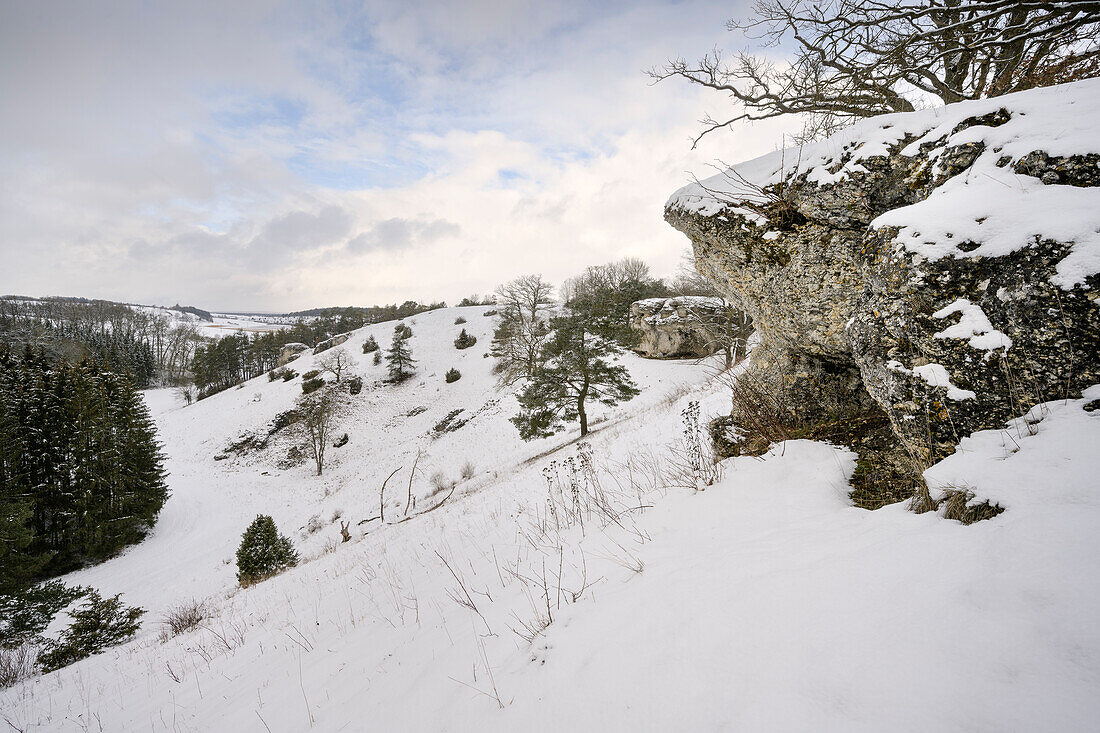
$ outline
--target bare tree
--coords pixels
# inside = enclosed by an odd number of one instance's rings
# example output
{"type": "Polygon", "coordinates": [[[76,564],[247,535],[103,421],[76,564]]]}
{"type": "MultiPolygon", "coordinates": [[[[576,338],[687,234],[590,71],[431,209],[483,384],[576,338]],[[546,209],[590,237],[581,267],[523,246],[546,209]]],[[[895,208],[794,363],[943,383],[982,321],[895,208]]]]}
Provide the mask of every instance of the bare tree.
{"type": "Polygon", "coordinates": [[[301,397],[296,408],[299,414],[298,426],[306,442],[306,446],[314,460],[318,475],[322,474],[324,465],[325,453],[335,421],[337,404],[335,392],[328,386],[317,391],[301,397]]]}
{"type": "Polygon", "coordinates": [[[680,58],[648,73],[656,82],[674,76],[728,94],[740,111],[727,119],[705,118],[695,145],[706,134],[744,120],[757,120],[792,114],[808,114],[806,139],[822,136],[850,120],[890,112],[912,111],[920,98],[934,98],[946,103],[999,96],[1020,90],[1094,76],[1100,73],[1100,2],[1091,0],[826,0],[757,0],[750,18],[728,20],[727,29],[760,39],[763,48],[795,47],[790,63],[777,63],[759,55],[743,52],[726,59],[717,48],[693,65],[680,58]]]}
{"type": "Polygon", "coordinates": [[[553,287],[538,275],[526,275],[499,286],[496,291],[496,298],[501,313],[499,322],[494,334],[492,353],[498,360],[498,370],[502,384],[508,384],[530,376],[537,367],[540,350],[548,335],[547,318],[554,304],[553,287]]]}
{"type": "Polygon", "coordinates": [[[323,357],[319,358],[316,362],[316,366],[323,372],[329,372],[335,377],[337,385],[341,382],[342,374],[350,368],[351,364],[351,359],[348,353],[342,347],[331,351],[323,357]]]}

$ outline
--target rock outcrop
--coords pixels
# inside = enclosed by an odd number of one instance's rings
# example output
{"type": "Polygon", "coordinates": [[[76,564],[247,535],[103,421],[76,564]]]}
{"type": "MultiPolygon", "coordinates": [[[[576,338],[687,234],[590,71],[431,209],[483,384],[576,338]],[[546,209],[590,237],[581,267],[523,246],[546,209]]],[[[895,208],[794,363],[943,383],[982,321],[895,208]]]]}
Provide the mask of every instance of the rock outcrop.
{"type": "MultiPolygon", "coordinates": [[[[758,158],[677,192],[666,205],[665,219],[692,240],[698,269],[751,316],[763,339],[746,376],[746,384],[794,410],[792,421],[803,429],[884,415],[899,447],[919,465],[951,453],[960,438],[978,429],[997,428],[1041,401],[1073,396],[1100,379],[1100,126],[1100,80],[1090,80],[932,110],[877,117],[856,124],[828,140],[758,158]]],[[[739,426],[731,450],[750,433],[736,407],[731,421],[739,426]]]]}
{"type": "Polygon", "coordinates": [[[681,296],[672,298],[652,298],[634,302],[631,307],[631,328],[638,334],[639,340],[633,351],[647,358],[698,358],[707,356],[718,350],[720,344],[707,325],[721,321],[727,306],[723,299],[698,296],[681,296]]]}
{"type": "Polygon", "coordinates": [[[280,350],[277,365],[282,366],[297,358],[303,352],[309,350],[310,347],[302,343],[287,343],[280,350]]]}
{"type": "Polygon", "coordinates": [[[344,334],[340,334],[320,342],[313,348],[313,353],[317,354],[345,343],[351,335],[346,333],[344,334]]]}

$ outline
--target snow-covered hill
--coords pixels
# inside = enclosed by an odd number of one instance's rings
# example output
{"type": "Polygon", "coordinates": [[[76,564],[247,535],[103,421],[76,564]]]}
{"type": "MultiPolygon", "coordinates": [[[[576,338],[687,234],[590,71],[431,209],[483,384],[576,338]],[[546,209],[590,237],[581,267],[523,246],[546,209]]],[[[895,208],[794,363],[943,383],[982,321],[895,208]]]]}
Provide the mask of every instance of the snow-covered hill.
{"type": "MultiPolygon", "coordinates": [[[[301,394],[300,381],[258,379],[185,408],[164,392],[148,393],[167,452],[172,495],[152,536],[122,556],[67,578],[148,608],[145,626],[133,642],[0,693],[2,716],[17,730],[806,730],[1083,730],[1100,716],[1095,690],[1100,679],[1100,572],[1092,560],[1098,547],[1100,412],[1081,409],[1100,395],[1046,405],[1003,430],[977,434],[927,474],[934,485],[964,485],[1007,508],[996,518],[969,527],[896,505],[871,513],[851,507],[847,496],[852,453],[806,440],[780,444],[764,457],[726,460],[722,480],[701,493],[678,487],[670,449],[682,436],[681,412],[692,399],[701,401],[704,417],[729,411],[727,388],[710,377],[712,365],[622,357],[644,392],[634,402],[596,412],[592,434],[581,444],[568,434],[524,445],[511,424],[515,396],[496,388],[488,351],[494,320],[479,307],[433,311],[407,320],[418,376],[399,386],[381,384],[383,369],[359,348],[369,334],[387,346],[392,322],[355,331],[345,345],[366,385],[349,403],[336,432],[350,434],[318,478],[309,463],[281,469],[289,439],[278,433],[265,450],[214,460],[243,435],[260,433],[301,394]],[[244,590],[236,587],[233,554],[245,525],[259,512],[271,514],[307,560],[286,573],[244,590]],[[163,640],[157,623],[172,606],[202,599],[213,614],[202,628],[163,640]],[[420,509],[434,505],[430,477],[438,471],[459,483],[442,507],[419,516],[409,497],[409,471],[419,450],[420,460],[411,495],[420,509]],[[379,523],[379,488],[393,469],[400,469],[387,486],[386,524],[379,523]],[[468,422],[450,433],[433,429],[455,411],[468,422]],[[479,341],[459,352],[451,343],[463,326],[479,341]],[[339,543],[338,522],[351,522],[352,541],[339,543]],[[450,385],[442,377],[453,366],[463,377],[450,385]],[[459,478],[467,461],[476,468],[471,479],[459,478]]],[[[331,351],[291,363],[302,374],[331,351]]]]}

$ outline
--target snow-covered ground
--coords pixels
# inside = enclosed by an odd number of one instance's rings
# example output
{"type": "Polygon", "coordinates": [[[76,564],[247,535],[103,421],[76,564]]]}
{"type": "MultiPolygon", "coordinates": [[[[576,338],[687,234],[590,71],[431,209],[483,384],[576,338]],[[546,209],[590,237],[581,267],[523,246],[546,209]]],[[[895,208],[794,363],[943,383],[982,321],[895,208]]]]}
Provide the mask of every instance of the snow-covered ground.
{"type": "MultiPolygon", "coordinates": [[[[965,486],[1007,508],[1001,516],[969,526],[894,506],[870,513],[846,500],[853,453],[805,440],[776,445],[766,457],[726,460],[723,479],[703,492],[661,485],[657,473],[675,473],[668,449],[682,436],[681,410],[699,399],[705,417],[729,410],[728,398],[706,364],[623,358],[644,392],[627,405],[596,410],[593,433],[580,445],[571,433],[524,445],[511,424],[515,396],[496,389],[488,351],[493,323],[481,307],[439,310],[409,319],[418,375],[400,387],[380,384],[383,369],[359,348],[369,333],[388,346],[392,322],[356,331],[345,345],[366,385],[340,419],[351,441],[335,450],[321,478],[307,465],[278,469],[288,443],[278,436],[264,452],[214,461],[241,434],[261,430],[301,394],[300,382],[258,380],[183,408],[166,391],[147,394],[168,454],[172,495],[152,536],[117,559],[68,577],[148,608],[145,625],[134,642],[0,693],[2,715],[18,730],[777,730],[1088,730],[1100,719],[1100,571],[1094,561],[1099,544],[1100,412],[1081,409],[1100,394],[1095,386],[1083,400],[1049,403],[1002,430],[976,434],[927,474],[933,487],[965,486]],[[245,525],[259,512],[271,514],[303,553],[302,565],[246,590],[236,588],[233,554],[245,525]],[[191,599],[204,599],[214,615],[202,628],[162,641],[158,622],[172,606],[191,599]],[[429,477],[438,470],[459,482],[452,497],[434,512],[416,513],[435,504],[429,477]],[[433,427],[457,408],[468,424],[436,435],[433,427]],[[387,487],[386,525],[377,521],[382,480],[400,468],[387,487]],[[451,342],[464,326],[479,342],[460,352],[451,342]],[[421,455],[409,514],[409,470],[418,450],[421,455]],[[350,522],[353,541],[339,544],[338,522],[350,522]],[[455,366],[463,375],[447,385],[442,374],[455,366]],[[476,468],[468,481],[458,477],[467,460],[476,468]]],[[[329,352],[291,363],[301,374],[329,352]]]]}

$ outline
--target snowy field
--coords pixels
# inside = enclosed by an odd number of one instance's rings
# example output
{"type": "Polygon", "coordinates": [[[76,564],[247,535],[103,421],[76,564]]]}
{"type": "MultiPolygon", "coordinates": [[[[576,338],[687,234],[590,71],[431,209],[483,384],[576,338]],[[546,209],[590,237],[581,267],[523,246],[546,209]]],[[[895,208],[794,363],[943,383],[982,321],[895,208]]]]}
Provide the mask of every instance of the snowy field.
{"type": "MultiPolygon", "coordinates": [[[[729,400],[711,365],[623,357],[643,394],[624,406],[594,409],[593,433],[580,445],[572,432],[525,445],[507,419],[517,412],[513,393],[497,390],[488,351],[494,321],[478,307],[433,311],[408,319],[418,374],[400,387],[380,384],[385,368],[360,351],[368,334],[387,347],[393,322],[361,328],[344,346],[366,386],[346,407],[335,435],[349,434],[319,478],[310,463],[280,469],[290,438],[279,433],[265,450],[236,456],[225,448],[245,434],[260,433],[301,394],[300,379],[269,382],[266,376],[184,408],[165,390],[146,394],[164,442],[172,494],[151,537],[114,560],[67,577],[148,609],[143,628],[133,642],[0,693],[0,712],[14,730],[349,731],[1092,730],[1100,713],[1100,572],[1095,561],[1100,545],[1100,412],[1081,409],[1100,394],[1095,386],[1084,400],[1048,403],[1001,430],[975,434],[927,474],[931,487],[965,486],[1007,508],[1001,516],[969,526],[894,505],[871,513],[849,505],[847,481],[856,459],[848,450],[802,440],[780,444],[764,457],[726,460],[721,481],[699,493],[676,486],[670,449],[682,436],[681,410],[699,400],[705,418],[729,411],[729,400]],[[233,558],[242,531],[258,512],[271,514],[304,556],[299,567],[245,590],[237,588],[233,558]],[[213,616],[202,628],[163,640],[159,622],[172,607],[191,599],[204,601],[213,616]],[[430,486],[436,471],[457,483],[447,502],[430,511],[444,495],[430,486]],[[451,343],[462,327],[479,339],[473,348],[457,351],[451,343]],[[450,433],[433,429],[458,409],[467,423],[450,433]],[[379,522],[379,487],[395,468],[384,498],[385,523],[379,522]],[[352,541],[339,543],[339,522],[350,522],[352,541]],[[462,379],[446,385],[442,374],[455,366],[462,379]],[[418,475],[408,479],[419,450],[418,475]]],[[[332,351],[291,363],[300,374],[332,351]]]]}

